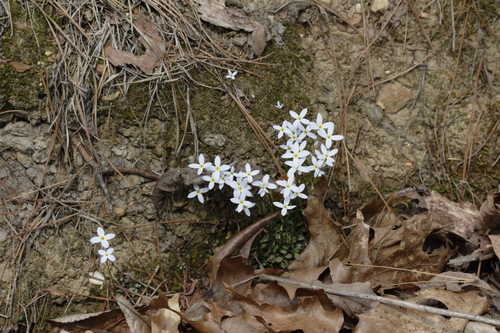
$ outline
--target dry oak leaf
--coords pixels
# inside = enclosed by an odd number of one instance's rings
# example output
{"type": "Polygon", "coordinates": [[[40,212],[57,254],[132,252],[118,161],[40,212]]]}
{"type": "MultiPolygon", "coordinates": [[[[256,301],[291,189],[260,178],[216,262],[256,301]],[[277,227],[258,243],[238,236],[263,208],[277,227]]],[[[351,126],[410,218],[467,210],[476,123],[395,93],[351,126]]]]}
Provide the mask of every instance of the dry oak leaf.
{"type": "Polygon", "coordinates": [[[161,63],[166,50],[167,44],[163,38],[159,34],[158,29],[151,21],[151,19],[142,14],[139,14],[134,21],[134,25],[142,36],[139,39],[147,51],[142,55],[136,55],[131,52],[118,50],[112,46],[111,42],[107,43],[104,48],[104,54],[111,63],[115,66],[122,66],[128,64],[137,66],[140,69],[147,74],[152,74],[155,68],[161,63]]]}
{"type": "MultiPolygon", "coordinates": [[[[468,320],[457,318],[446,318],[440,315],[427,313],[408,309],[403,309],[393,306],[380,304],[372,310],[359,316],[359,323],[352,333],[383,332],[401,332],[424,333],[463,332],[468,320]]],[[[434,306],[437,304],[443,306],[449,310],[463,312],[475,315],[479,315],[488,309],[488,302],[486,298],[479,295],[479,291],[471,291],[458,293],[437,289],[430,289],[419,292],[418,296],[405,301],[408,301],[421,304],[434,306]]]]}
{"type": "Polygon", "coordinates": [[[323,177],[315,188],[313,193],[309,196],[304,213],[307,221],[310,240],[304,251],[287,267],[290,271],[314,268],[328,265],[329,260],[335,256],[338,251],[342,249],[343,245],[340,228],[336,226],[330,215],[330,211],[324,207],[323,200],[328,189],[327,180],[323,177]]]}
{"type": "Polygon", "coordinates": [[[319,292],[313,296],[297,297],[289,306],[285,308],[267,304],[258,304],[249,298],[234,295],[244,312],[260,319],[268,328],[278,332],[301,330],[305,333],[331,333],[339,332],[343,324],[343,313],[339,308],[335,308],[324,295],[319,292]]]}
{"type": "Polygon", "coordinates": [[[168,300],[168,308],[163,308],[156,310],[152,311],[148,314],[151,320],[151,333],[178,333],[179,329],[178,328],[181,322],[181,318],[178,313],[180,312],[179,295],[180,294],[176,294],[168,300]]]}
{"type": "Polygon", "coordinates": [[[129,333],[130,330],[124,319],[124,314],[118,309],[114,310],[94,313],[88,313],[67,315],[60,317],[48,320],[48,323],[62,330],[59,332],[69,332],[74,333],[79,332],[92,331],[97,332],[102,331],[114,333],[129,333]]]}
{"type": "Polygon", "coordinates": [[[479,210],[470,203],[459,203],[453,202],[442,196],[436,192],[432,191],[429,196],[424,196],[423,200],[428,210],[434,226],[456,234],[478,246],[479,239],[475,239],[478,232],[484,230],[483,218],[479,210]]]}
{"type": "Polygon", "coordinates": [[[497,258],[500,258],[500,235],[496,234],[498,235],[488,235],[489,238],[493,247],[493,249],[497,258]]]}
{"type": "Polygon", "coordinates": [[[13,67],[14,71],[22,73],[25,72],[31,69],[33,67],[30,65],[19,62],[13,61],[9,61],[8,64],[13,67]]]}
{"type": "MultiPolygon", "coordinates": [[[[427,214],[414,216],[400,225],[398,229],[392,230],[385,228],[372,228],[374,237],[369,241],[369,230],[367,225],[358,219],[355,227],[347,239],[347,244],[352,244],[348,258],[349,264],[344,263],[337,258],[329,263],[333,281],[342,283],[363,282],[370,282],[373,288],[380,285],[390,288],[395,284],[412,281],[429,279],[430,275],[419,274],[418,271],[433,273],[440,273],[449,258],[453,253],[448,247],[439,247],[430,252],[424,250],[424,244],[432,229],[432,222],[427,214]],[[383,236],[377,235],[382,232],[383,236]]],[[[387,218],[392,215],[383,213],[387,218]]]]}
{"type": "Polygon", "coordinates": [[[488,194],[487,198],[480,208],[480,213],[482,217],[485,228],[496,231],[500,229],[500,192],[495,192],[497,193],[492,193],[488,194]]]}
{"type": "Polygon", "coordinates": [[[249,18],[243,11],[236,8],[232,8],[226,7],[224,0],[194,0],[199,5],[198,10],[201,19],[209,23],[225,28],[238,31],[239,30],[243,30],[247,32],[251,32],[249,42],[255,55],[260,56],[263,52],[266,46],[267,40],[267,29],[265,26],[258,22],[249,18]]]}
{"type": "Polygon", "coordinates": [[[494,289],[486,282],[478,278],[476,275],[467,273],[452,271],[448,271],[437,275],[428,281],[415,284],[421,289],[444,289],[455,292],[464,291],[464,289],[469,290],[473,287],[481,290],[483,294],[490,295],[498,295],[498,292],[494,289]]]}

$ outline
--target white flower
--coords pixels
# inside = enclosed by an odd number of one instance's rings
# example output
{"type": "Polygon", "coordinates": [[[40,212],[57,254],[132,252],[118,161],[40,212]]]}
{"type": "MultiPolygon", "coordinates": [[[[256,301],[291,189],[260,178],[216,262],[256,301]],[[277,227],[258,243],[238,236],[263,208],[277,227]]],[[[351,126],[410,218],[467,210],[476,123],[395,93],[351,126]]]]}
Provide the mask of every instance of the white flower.
{"type": "Polygon", "coordinates": [[[227,79],[235,80],[235,78],[238,73],[238,71],[237,70],[233,71],[232,72],[229,68],[228,70],[228,74],[224,77],[227,79]]]}
{"type": "Polygon", "coordinates": [[[267,174],[263,176],[261,180],[256,180],[251,184],[255,186],[260,188],[259,189],[258,194],[262,197],[269,192],[268,189],[275,189],[278,187],[274,184],[269,182],[269,174],[268,176],[267,174]]]}
{"type": "Polygon", "coordinates": [[[200,163],[193,163],[188,165],[188,167],[199,170],[197,171],[198,175],[200,175],[204,170],[205,169],[210,169],[211,165],[211,163],[209,162],[205,163],[204,157],[203,154],[199,154],[198,158],[198,162],[200,163]]]}
{"type": "Polygon", "coordinates": [[[288,210],[295,208],[295,206],[293,205],[289,205],[289,198],[285,198],[283,203],[279,202],[273,202],[273,203],[276,207],[281,208],[281,215],[286,215],[288,210]]]}
{"type": "Polygon", "coordinates": [[[334,124],[331,122],[322,123],[324,122],[320,113],[318,113],[316,120],[316,122],[312,123],[315,128],[317,131],[322,130],[326,130],[330,128],[334,129],[334,124]]]}
{"type": "Polygon", "coordinates": [[[292,192],[291,199],[298,197],[302,198],[303,199],[307,199],[308,197],[307,195],[303,193],[303,192],[305,188],[305,184],[301,184],[300,186],[295,186],[295,184],[292,188],[292,192]]]}
{"type": "Polygon", "coordinates": [[[107,248],[106,250],[102,249],[101,248],[98,252],[101,257],[100,258],[100,263],[102,264],[109,260],[109,261],[113,262],[117,259],[116,258],[112,253],[114,252],[114,249],[112,248],[107,248]]]}
{"type": "Polygon", "coordinates": [[[277,125],[273,125],[273,128],[278,131],[278,139],[280,138],[285,134],[291,133],[290,129],[291,123],[290,123],[287,121],[283,121],[282,125],[281,126],[277,125]]]}
{"type": "Polygon", "coordinates": [[[250,191],[251,187],[248,184],[245,179],[238,177],[237,176],[236,180],[226,183],[233,188],[233,196],[239,198],[251,197],[253,196],[251,192],[250,191]]]}
{"type": "Polygon", "coordinates": [[[286,133],[290,139],[294,141],[295,143],[299,143],[303,141],[303,140],[306,136],[306,134],[302,132],[303,133],[298,133],[294,131],[295,132],[286,133]]]}
{"type": "Polygon", "coordinates": [[[248,210],[254,206],[256,204],[246,200],[245,199],[244,197],[234,197],[230,199],[230,201],[238,205],[236,209],[237,213],[238,212],[244,211],[247,216],[250,216],[250,210],[248,210]]]}
{"type": "Polygon", "coordinates": [[[284,152],[287,153],[291,151],[293,146],[295,143],[296,142],[292,139],[288,139],[286,145],[280,145],[280,148],[286,151],[284,152]]]}
{"type": "Polygon", "coordinates": [[[310,166],[314,172],[314,177],[319,177],[325,174],[325,172],[321,170],[323,166],[323,162],[322,161],[317,159],[313,156],[312,157],[312,166],[310,166]]]}
{"type": "Polygon", "coordinates": [[[286,165],[290,166],[290,168],[287,174],[289,178],[291,174],[293,177],[297,171],[299,174],[311,172],[313,169],[309,166],[302,166],[305,161],[305,159],[292,159],[294,160],[284,162],[286,165]]]}
{"type": "Polygon", "coordinates": [[[249,184],[250,183],[253,181],[253,176],[254,176],[260,173],[260,170],[252,170],[250,165],[251,164],[247,163],[245,165],[245,171],[240,172],[236,175],[246,180],[249,184]]]}
{"type": "Polygon", "coordinates": [[[300,143],[301,144],[297,143],[293,144],[290,151],[287,152],[281,156],[283,158],[294,159],[305,159],[310,153],[309,151],[305,150],[305,146],[308,142],[304,141],[300,143]]]}
{"type": "Polygon", "coordinates": [[[279,180],[275,182],[282,187],[284,188],[280,190],[280,193],[282,193],[283,197],[288,198],[291,194],[294,185],[294,177],[287,177],[289,178],[285,181],[286,180],[279,180]]]}
{"type": "Polygon", "coordinates": [[[194,185],[194,191],[190,192],[187,197],[190,198],[192,198],[197,197],[200,203],[204,203],[204,199],[203,194],[209,191],[209,188],[199,188],[199,186],[198,185],[194,185]]]}
{"type": "Polygon", "coordinates": [[[306,116],[308,111],[307,108],[305,108],[300,112],[302,113],[298,114],[295,112],[291,110],[289,112],[291,116],[295,119],[294,124],[301,123],[305,125],[308,125],[310,121],[304,118],[306,116]]]}
{"type": "Polygon", "coordinates": [[[318,134],[326,140],[325,144],[327,148],[330,148],[332,144],[332,141],[339,141],[344,139],[344,136],[340,135],[333,135],[333,131],[334,131],[333,127],[329,127],[326,131],[322,129],[320,130],[318,130],[318,134]]]}
{"type": "Polygon", "coordinates": [[[97,232],[98,236],[92,237],[89,241],[93,244],[100,243],[103,248],[108,248],[109,246],[109,242],[107,242],[115,237],[115,234],[111,233],[106,235],[103,229],[104,228],[98,227],[97,232]]]}
{"type": "Polygon", "coordinates": [[[335,161],[332,157],[337,154],[338,150],[339,149],[328,150],[328,149],[323,143],[320,148],[321,152],[317,150],[315,151],[318,158],[321,163],[333,167],[333,165],[335,161]]]}
{"type": "Polygon", "coordinates": [[[317,135],[312,132],[316,129],[316,125],[315,127],[314,123],[309,123],[305,129],[304,128],[303,134],[304,134],[312,139],[317,139],[317,135]]]}
{"type": "Polygon", "coordinates": [[[279,101],[277,101],[275,105],[276,108],[281,109],[284,107],[284,104],[279,101]]]}
{"type": "MultiPolygon", "coordinates": [[[[220,178],[216,178],[214,175],[216,174],[214,172],[213,174],[209,176],[207,175],[202,177],[203,180],[207,182],[209,182],[208,187],[209,190],[213,189],[213,188],[216,183],[220,184],[220,178]]],[[[224,183],[225,182],[222,182],[222,186],[224,183]]]]}
{"type": "Polygon", "coordinates": [[[224,172],[223,175],[224,182],[227,183],[234,181],[235,178],[237,174],[233,166],[231,166],[229,170],[224,172]]]}
{"type": "Polygon", "coordinates": [[[224,172],[230,169],[230,167],[229,165],[221,164],[221,160],[219,156],[216,156],[214,160],[214,164],[210,168],[213,173],[212,176],[213,176],[218,179],[224,174],[224,172]]]}

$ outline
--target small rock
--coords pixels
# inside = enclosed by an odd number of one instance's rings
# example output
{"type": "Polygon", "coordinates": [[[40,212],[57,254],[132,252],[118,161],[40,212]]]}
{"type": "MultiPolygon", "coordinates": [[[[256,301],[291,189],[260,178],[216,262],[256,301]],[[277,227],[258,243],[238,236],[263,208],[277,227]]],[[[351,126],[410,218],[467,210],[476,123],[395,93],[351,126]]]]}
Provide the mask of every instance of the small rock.
{"type": "Polygon", "coordinates": [[[220,134],[207,134],[203,139],[204,142],[211,147],[220,148],[224,147],[227,141],[227,139],[224,135],[220,134]]]}
{"type": "Polygon", "coordinates": [[[415,97],[415,93],[411,90],[396,82],[392,83],[389,83],[383,86],[379,92],[376,104],[387,112],[390,113],[395,113],[402,109],[407,103],[415,97]]]}
{"type": "Polygon", "coordinates": [[[0,230],[0,243],[1,243],[7,239],[7,232],[3,230],[0,230]]]}
{"type": "Polygon", "coordinates": [[[387,9],[389,5],[389,0],[374,0],[372,3],[371,7],[371,11],[374,12],[381,11],[387,9]]]}
{"type": "Polygon", "coordinates": [[[498,331],[492,326],[484,323],[474,322],[469,322],[465,328],[464,333],[494,333],[498,331]]]}
{"type": "Polygon", "coordinates": [[[118,217],[123,217],[126,213],[126,209],[122,207],[115,207],[113,210],[115,215],[118,217]]]}
{"type": "Polygon", "coordinates": [[[115,146],[111,149],[114,154],[121,157],[127,155],[127,147],[124,145],[117,145],[119,146],[115,146]]]}
{"type": "Polygon", "coordinates": [[[141,153],[141,150],[137,148],[132,145],[129,145],[127,148],[127,159],[130,160],[134,160],[140,157],[141,153]]]}
{"type": "Polygon", "coordinates": [[[135,224],[131,219],[127,217],[123,217],[120,221],[120,223],[124,226],[133,226],[135,224]]]}
{"type": "Polygon", "coordinates": [[[89,273],[89,281],[90,283],[95,285],[102,286],[105,280],[105,278],[103,274],[97,271],[96,271],[89,273]]]}
{"type": "Polygon", "coordinates": [[[123,128],[118,131],[124,136],[128,138],[131,137],[139,137],[141,132],[139,128],[136,126],[131,126],[133,127],[123,128]]]}
{"type": "Polygon", "coordinates": [[[27,155],[23,153],[19,152],[16,153],[16,158],[17,160],[23,167],[28,168],[32,166],[32,159],[27,155]]]}

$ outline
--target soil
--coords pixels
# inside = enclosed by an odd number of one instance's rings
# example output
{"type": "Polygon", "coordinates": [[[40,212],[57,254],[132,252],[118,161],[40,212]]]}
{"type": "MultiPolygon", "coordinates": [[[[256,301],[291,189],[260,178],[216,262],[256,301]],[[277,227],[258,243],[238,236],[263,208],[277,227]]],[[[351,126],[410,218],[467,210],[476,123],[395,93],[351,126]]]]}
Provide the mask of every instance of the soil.
{"type": "MultiPolygon", "coordinates": [[[[89,136],[81,129],[66,143],[55,130],[54,94],[47,86],[48,73],[59,71],[61,53],[41,9],[18,0],[10,2],[10,9],[0,6],[0,17],[10,10],[12,22],[3,18],[0,25],[0,258],[0,320],[5,330],[29,331],[29,324],[44,330],[43,320],[64,314],[102,311],[110,304],[98,302],[120,292],[132,296],[186,290],[198,278],[203,286],[206,258],[220,245],[242,227],[274,211],[272,200],[260,201],[250,218],[236,213],[224,192],[210,197],[205,205],[185,197],[192,189],[182,184],[164,196],[164,208],[159,211],[151,200],[156,181],[137,174],[111,172],[100,179],[103,170],[134,167],[160,176],[168,169],[186,167],[201,152],[212,159],[215,155],[240,167],[247,162],[276,177],[277,172],[270,157],[235,104],[213,75],[196,66],[191,69],[191,78],[201,86],[188,81],[160,82],[152,95],[150,82],[135,83],[125,88],[115,83],[106,85],[97,103],[96,132],[89,136]],[[89,242],[99,225],[117,235],[111,242],[118,260],[111,265],[100,265],[96,246],[89,242]],[[99,270],[107,277],[103,287],[90,284],[88,274],[99,270]]],[[[455,1],[453,18],[448,4],[391,1],[388,8],[374,12],[365,1],[365,11],[357,1],[321,0],[316,7],[305,1],[282,6],[278,1],[250,1],[243,6],[249,16],[271,20],[270,26],[284,30],[269,41],[261,60],[238,63],[239,76],[232,83],[253,117],[268,136],[277,142],[272,126],[290,118],[287,111],[307,108],[314,117],[319,113],[336,124],[336,132],[346,137],[341,143],[327,203],[339,223],[372,197],[414,186],[425,186],[456,200],[480,203],[487,193],[498,188],[500,181],[500,56],[500,3],[496,1],[455,1]],[[286,105],[282,110],[274,106],[278,100],[286,105]]],[[[255,246],[254,265],[284,267],[308,242],[300,207],[297,212],[271,224],[255,246]]],[[[205,24],[210,34],[232,52],[243,52],[235,41],[248,33],[231,31],[205,24]]],[[[54,14],[54,20],[64,27],[70,23],[54,14]]],[[[227,68],[219,68],[222,78],[227,68]]]]}

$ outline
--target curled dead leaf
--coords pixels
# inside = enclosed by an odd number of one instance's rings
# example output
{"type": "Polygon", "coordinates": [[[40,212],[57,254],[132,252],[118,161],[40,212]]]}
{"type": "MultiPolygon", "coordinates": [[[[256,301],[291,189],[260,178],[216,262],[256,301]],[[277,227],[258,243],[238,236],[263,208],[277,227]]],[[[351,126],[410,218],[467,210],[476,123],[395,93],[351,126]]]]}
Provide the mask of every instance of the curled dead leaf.
{"type": "Polygon", "coordinates": [[[142,14],[135,16],[134,24],[141,36],[139,40],[146,50],[143,55],[136,55],[131,52],[119,50],[116,50],[109,41],[104,48],[104,54],[113,66],[123,66],[127,64],[136,66],[147,74],[152,74],[154,70],[161,62],[167,47],[167,43],[161,36],[157,27],[153,24],[151,19],[142,14]]]}
{"type": "Polygon", "coordinates": [[[327,180],[323,178],[318,184],[313,192],[309,197],[307,202],[307,206],[304,211],[307,221],[310,240],[303,252],[287,267],[291,271],[311,268],[315,268],[328,265],[329,261],[343,246],[340,228],[338,228],[330,216],[330,211],[324,207],[323,201],[328,189],[327,180]]]}
{"type": "Polygon", "coordinates": [[[500,192],[495,192],[497,193],[492,193],[488,194],[487,198],[480,208],[480,213],[482,217],[485,228],[496,231],[500,229],[500,192]]]}
{"type": "Polygon", "coordinates": [[[479,210],[469,203],[456,203],[442,196],[436,192],[432,191],[430,195],[423,198],[435,227],[439,227],[449,232],[451,232],[473,243],[478,245],[479,239],[476,239],[478,232],[484,230],[483,219],[479,210]]]}
{"type": "Polygon", "coordinates": [[[178,327],[181,321],[181,318],[178,313],[180,312],[179,298],[179,294],[176,294],[168,300],[168,309],[164,308],[156,310],[149,314],[151,321],[151,333],[178,333],[179,331],[178,327]]]}
{"type": "Polygon", "coordinates": [[[264,51],[267,41],[267,28],[260,23],[248,17],[241,9],[226,7],[224,0],[197,0],[195,1],[198,5],[198,12],[201,19],[207,22],[224,28],[238,31],[239,30],[243,30],[247,32],[251,32],[249,43],[255,55],[260,56],[264,51]]]}
{"type": "Polygon", "coordinates": [[[212,285],[217,281],[217,277],[222,260],[238,251],[257,233],[268,223],[280,213],[276,212],[258,221],[244,229],[237,234],[233,237],[209,259],[208,265],[209,267],[209,278],[212,285]]]}
{"type": "Polygon", "coordinates": [[[29,70],[34,66],[26,64],[19,62],[13,61],[9,61],[8,64],[17,72],[23,73],[29,70]]]}

